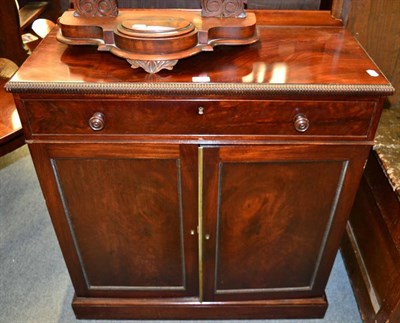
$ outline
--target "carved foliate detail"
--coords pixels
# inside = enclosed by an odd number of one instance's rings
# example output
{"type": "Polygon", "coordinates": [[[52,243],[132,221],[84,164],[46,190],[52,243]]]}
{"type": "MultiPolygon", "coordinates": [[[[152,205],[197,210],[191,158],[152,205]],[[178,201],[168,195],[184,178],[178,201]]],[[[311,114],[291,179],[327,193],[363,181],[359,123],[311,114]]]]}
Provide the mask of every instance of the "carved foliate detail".
{"type": "Polygon", "coordinates": [[[242,18],[246,17],[244,6],[247,0],[202,0],[202,16],[207,17],[238,17],[242,18]]]}
{"type": "Polygon", "coordinates": [[[74,0],[74,7],[76,16],[89,17],[104,17],[102,16],[114,17],[118,15],[117,0],[74,0]]]}
{"type": "Polygon", "coordinates": [[[153,74],[153,73],[157,73],[161,70],[163,69],[172,70],[178,61],[179,60],[147,60],[149,61],[141,60],[137,60],[127,59],[127,60],[131,65],[132,68],[136,68],[140,67],[144,69],[147,72],[153,74]]]}

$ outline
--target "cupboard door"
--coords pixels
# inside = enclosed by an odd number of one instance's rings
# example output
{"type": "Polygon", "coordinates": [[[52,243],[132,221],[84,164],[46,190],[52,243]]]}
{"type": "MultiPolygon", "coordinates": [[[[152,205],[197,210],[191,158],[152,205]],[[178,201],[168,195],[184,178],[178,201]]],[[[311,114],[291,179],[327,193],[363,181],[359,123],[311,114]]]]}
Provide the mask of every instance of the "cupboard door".
{"type": "Polygon", "coordinates": [[[197,225],[197,147],[173,145],[156,145],[104,144],[31,144],[32,155],[36,165],[52,219],[78,296],[125,297],[159,297],[198,296],[198,243],[195,233],[197,225]]]}
{"type": "Polygon", "coordinates": [[[248,300],[323,296],[325,287],[336,253],[369,148],[349,146],[296,145],[290,146],[273,145],[269,146],[203,147],[203,217],[202,238],[204,296],[204,300],[248,300]]]}

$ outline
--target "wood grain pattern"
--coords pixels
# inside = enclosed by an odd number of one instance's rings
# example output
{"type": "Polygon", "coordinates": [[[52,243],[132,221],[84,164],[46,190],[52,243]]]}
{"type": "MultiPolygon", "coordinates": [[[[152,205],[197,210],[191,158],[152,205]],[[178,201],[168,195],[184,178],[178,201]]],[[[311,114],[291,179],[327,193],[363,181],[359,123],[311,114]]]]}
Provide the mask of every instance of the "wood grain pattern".
{"type": "Polygon", "coordinates": [[[309,291],[313,286],[313,276],[318,266],[319,251],[330,220],[331,210],[335,208],[335,194],[338,189],[344,164],[340,162],[307,162],[303,161],[267,162],[252,163],[247,161],[244,163],[224,163],[220,165],[219,204],[220,212],[217,216],[218,225],[216,290],[216,294],[245,293],[270,293],[288,290],[309,291]],[[323,193],[325,200],[315,200],[314,196],[323,193]],[[323,169],[324,177],[319,173],[323,169]],[[312,226],[313,232],[307,231],[312,226]],[[325,185],[328,181],[332,186],[325,185]],[[253,250],[250,255],[247,250],[253,250]]]}
{"type": "Polygon", "coordinates": [[[130,101],[86,101],[82,100],[46,101],[26,100],[24,104],[24,109],[27,115],[30,129],[33,136],[50,135],[86,135],[86,139],[98,140],[99,136],[154,134],[197,135],[261,135],[272,138],[277,136],[302,140],[317,138],[324,140],[331,138],[351,138],[355,140],[372,140],[372,117],[376,108],[374,103],[347,101],[338,102],[318,101],[311,102],[291,101],[204,101],[197,100],[189,101],[144,101],[140,100],[130,101]],[[105,128],[95,133],[90,127],[88,121],[95,112],[102,112],[105,117],[105,128]],[[310,127],[300,137],[294,126],[295,115],[304,114],[310,122],[310,127]],[[203,114],[199,115],[199,107],[203,114]],[[256,118],[258,123],[253,123],[256,118]],[[169,115],[164,114],[167,110],[169,115]]]}
{"type": "Polygon", "coordinates": [[[348,181],[365,156],[368,149],[356,147],[352,158],[345,157],[350,152],[338,147],[318,147],[318,152],[307,147],[307,154],[299,147],[254,147],[250,148],[237,146],[216,148],[205,149],[205,187],[210,188],[206,191],[205,210],[205,231],[212,237],[204,242],[207,263],[205,265],[205,299],[211,301],[249,299],[294,298],[316,295],[322,292],[326,282],[326,270],[332,266],[335,254],[328,246],[336,245],[341,241],[332,235],[328,239],[328,232],[332,233],[334,221],[345,222],[353,201],[343,197],[355,196],[348,181]],[[314,198],[320,194],[325,198],[314,198]]]}
{"type": "MultiPolygon", "coordinates": [[[[95,47],[68,47],[55,41],[55,31],[41,43],[33,57],[27,62],[24,69],[19,71],[13,79],[15,83],[34,79],[38,82],[63,82],[71,85],[84,82],[88,84],[101,82],[103,87],[117,88],[120,82],[145,83],[167,83],[192,84],[194,76],[208,75],[211,83],[260,84],[280,84],[284,85],[311,84],[360,85],[364,84],[389,85],[388,81],[382,75],[373,78],[365,71],[369,69],[378,70],[377,66],[372,62],[349,33],[342,28],[286,27],[277,27],[259,27],[261,43],[243,47],[216,47],[214,52],[204,53],[182,60],[174,67],[174,71],[161,71],[156,77],[150,77],[143,71],[126,69],[126,62],[106,53],[98,54],[95,47]],[[43,73],[41,56],[45,53],[48,73],[43,73]],[[272,77],[274,69],[281,77],[276,82],[272,77]]],[[[60,83],[65,87],[69,85],[60,83]]],[[[197,84],[200,89],[202,84],[197,84]]]]}
{"type": "MultiPolygon", "coordinates": [[[[197,289],[197,259],[194,245],[198,240],[189,233],[196,228],[196,198],[192,173],[197,170],[186,164],[186,160],[191,158],[190,147],[181,147],[182,154],[177,146],[166,145],[158,148],[154,147],[102,145],[101,152],[94,146],[85,145],[86,156],[79,153],[81,145],[49,145],[45,153],[51,160],[38,161],[50,176],[44,185],[56,186],[58,193],[50,199],[58,199],[59,207],[56,212],[70,229],[70,247],[64,246],[68,258],[74,258],[74,264],[70,270],[81,273],[76,291],[78,296],[160,297],[195,296],[197,289]]],[[[36,145],[31,151],[45,148],[36,145]]]]}
{"type": "Polygon", "coordinates": [[[89,289],[122,288],[120,287],[136,289],[146,288],[179,290],[185,288],[185,281],[182,233],[182,223],[181,197],[179,193],[181,189],[179,164],[177,160],[122,160],[82,159],[65,159],[53,161],[65,205],[75,236],[85,270],[89,289]],[[76,174],[72,178],[69,174],[76,174]],[[163,186],[163,191],[158,190],[163,186]]]}
{"type": "Polygon", "coordinates": [[[378,69],[350,34],[327,11],[306,23],[311,12],[305,12],[303,18],[291,12],[270,12],[259,19],[265,22],[271,17],[270,24],[258,27],[262,42],[241,48],[226,47],[179,61],[174,71],[152,75],[126,69],[126,63],[107,53],[98,53],[94,47],[69,48],[55,41],[55,32],[51,33],[8,85],[13,90],[33,159],[53,223],[76,293],[72,306],[78,318],[155,319],[315,318],[324,316],[328,304],[324,291],[341,239],[378,123],[385,96],[393,91],[383,74],[372,78],[365,70],[378,69]],[[87,122],[97,112],[104,114],[104,129],[94,132],[87,122]],[[311,125],[306,132],[296,131],[294,122],[298,113],[303,113],[311,125]]]}

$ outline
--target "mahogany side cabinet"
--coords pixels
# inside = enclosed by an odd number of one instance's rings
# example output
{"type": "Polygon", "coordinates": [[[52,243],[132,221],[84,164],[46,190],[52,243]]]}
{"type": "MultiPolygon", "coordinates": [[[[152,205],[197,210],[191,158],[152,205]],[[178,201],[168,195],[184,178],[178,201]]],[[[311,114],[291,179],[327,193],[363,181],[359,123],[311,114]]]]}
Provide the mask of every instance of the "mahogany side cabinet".
{"type": "Polygon", "coordinates": [[[244,46],[222,46],[179,61],[172,71],[163,70],[157,74],[131,69],[125,60],[91,46],[68,46],[56,40],[57,28],[46,37],[7,85],[15,98],[25,134],[51,218],[75,291],[72,305],[77,318],[156,319],[311,318],[324,316],[328,303],[324,291],[346,224],[378,123],[384,98],[393,93],[393,88],[353,37],[327,12],[265,12],[257,14],[259,42],[244,46]]]}

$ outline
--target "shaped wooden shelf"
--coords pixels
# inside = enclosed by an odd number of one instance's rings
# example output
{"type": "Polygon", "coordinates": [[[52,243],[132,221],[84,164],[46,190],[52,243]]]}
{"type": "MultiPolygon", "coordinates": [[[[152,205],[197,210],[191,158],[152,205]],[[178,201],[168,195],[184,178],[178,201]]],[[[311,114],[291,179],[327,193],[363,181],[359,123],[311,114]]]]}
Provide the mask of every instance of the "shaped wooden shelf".
{"type": "Polygon", "coordinates": [[[256,25],[256,16],[252,13],[248,13],[244,18],[228,17],[203,17],[201,10],[169,10],[151,9],[147,10],[133,9],[120,10],[118,16],[90,17],[80,16],[71,11],[65,12],[59,20],[60,31],[57,38],[60,42],[70,45],[97,45],[99,51],[108,51],[117,56],[124,58],[130,63],[132,68],[142,67],[147,73],[156,73],[163,69],[171,70],[178,60],[197,54],[203,51],[213,51],[213,47],[219,45],[246,45],[254,43],[258,40],[256,25]]]}

